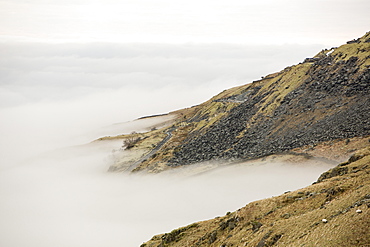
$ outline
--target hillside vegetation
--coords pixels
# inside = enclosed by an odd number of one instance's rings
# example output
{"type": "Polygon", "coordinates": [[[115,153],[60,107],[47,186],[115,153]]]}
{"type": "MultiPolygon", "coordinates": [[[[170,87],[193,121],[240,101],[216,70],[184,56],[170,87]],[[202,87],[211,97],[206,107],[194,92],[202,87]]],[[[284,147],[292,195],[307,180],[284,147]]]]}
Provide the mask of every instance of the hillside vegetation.
{"type": "MultiPolygon", "coordinates": [[[[229,162],[259,158],[268,155],[286,153],[302,153],[335,161],[343,161],[360,148],[366,147],[366,142],[360,138],[370,136],[370,33],[339,47],[323,50],[313,57],[304,59],[302,63],[288,67],[279,72],[268,75],[252,83],[226,90],[200,105],[170,113],[176,116],[171,125],[164,128],[140,134],[141,138],[130,151],[116,156],[116,161],[111,167],[110,171],[142,171],[155,173],[185,165],[209,161],[225,161],[229,162]],[[161,147],[155,154],[139,162],[140,158],[151,152],[160,142],[161,147]],[[171,138],[163,144],[163,140],[171,127],[171,138]],[[339,143],[344,150],[335,150],[331,147],[339,143]],[[135,162],[135,167],[130,166],[135,162]],[[357,141],[355,146],[353,140],[357,141]]],[[[119,137],[123,139],[131,137],[123,135],[119,137]]]]}
{"type": "Polygon", "coordinates": [[[272,246],[304,246],[311,247],[318,246],[322,247],[343,246],[370,246],[370,146],[359,151],[346,162],[339,165],[321,175],[317,182],[305,188],[291,192],[287,192],[279,196],[253,202],[236,211],[214,219],[195,223],[172,231],[168,233],[155,236],[149,241],[141,245],[141,247],[194,247],[198,246],[223,247],[255,246],[259,247],[272,246]]]}
{"type": "MultiPolygon", "coordinates": [[[[257,247],[276,246],[305,246],[309,247],[356,246],[370,246],[370,60],[370,31],[362,37],[348,42],[340,47],[323,50],[311,58],[307,58],[301,63],[264,77],[260,80],[241,86],[226,90],[200,105],[170,113],[176,116],[170,124],[166,127],[139,134],[140,138],[129,151],[120,151],[110,171],[150,172],[154,173],[200,162],[212,162],[221,161],[224,165],[254,159],[260,159],[270,155],[312,157],[339,165],[322,174],[315,183],[305,188],[278,196],[250,203],[235,212],[228,212],[225,216],[192,224],[169,232],[155,236],[140,247],[187,247],[208,246],[212,247],[249,246],[257,247]]],[[[128,139],[130,135],[123,135],[116,138],[128,139]]]]}

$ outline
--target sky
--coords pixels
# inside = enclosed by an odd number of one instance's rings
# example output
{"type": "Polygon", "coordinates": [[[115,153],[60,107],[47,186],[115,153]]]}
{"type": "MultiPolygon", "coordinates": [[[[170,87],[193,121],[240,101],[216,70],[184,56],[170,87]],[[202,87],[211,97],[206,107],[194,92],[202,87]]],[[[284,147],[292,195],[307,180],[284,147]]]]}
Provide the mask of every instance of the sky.
{"type": "Polygon", "coordinates": [[[203,0],[174,1],[164,0],[65,0],[58,1],[42,0],[2,0],[0,4],[0,31],[1,39],[11,41],[15,40],[28,41],[57,42],[128,42],[181,43],[189,42],[200,43],[213,43],[217,42],[228,43],[259,44],[283,44],[288,43],[338,45],[347,39],[362,35],[368,30],[369,16],[367,12],[370,6],[369,2],[365,0],[315,0],[307,1],[285,0],[262,0],[258,1],[244,0],[215,1],[203,0]]]}
{"type": "Polygon", "coordinates": [[[132,126],[131,120],[148,115],[164,113],[202,103],[225,89],[248,83],[313,56],[323,49],[338,46],[363,35],[368,31],[370,2],[366,0],[261,0],[257,1],[243,0],[214,1],[202,0],[173,1],[165,0],[0,0],[0,217],[0,229],[8,237],[0,239],[0,246],[64,246],[131,246],[146,240],[154,234],[234,209],[250,200],[282,193],[286,189],[297,188],[313,181],[327,166],[302,171],[291,166],[295,173],[278,173],[281,169],[267,168],[272,172],[267,179],[283,186],[278,188],[274,184],[255,190],[244,190],[250,187],[248,173],[237,171],[237,180],[233,171],[192,181],[173,178],[153,178],[155,182],[135,177],[117,177],[106,173],[112,148],[120,147],[120,142],[101,147],[89,148],[81,153],[73,147],[88,143],[102,136],[126,133],[126,129],[117,130],[117,123],[126,123],[132,126]],[[165,205],[159,203],[166,201],[166,193],[174,193],[177,189],[186,193],[177,199],[185,202],[180,206],[175,201],[165,205]],[[214,196],[206,203],[200,200],[205,192],[214,196]],[[288,184],[280,183],[289,180],[284,175],[300,178],[288,184]],[[185,203],[200,199],[196,209],[185,203]],[[145,235],[135,234],[146,225],[145,235]],[[167,211],[177,206],[181,211],[167,211]],[[219,178],[225,181],[222,186],[217,182],[219,178]],[[217,208],[212,200],[219,199],[217,208]],[[149,197],[155,204],[147,203],[149,197]]]}
{"type": "Polygon", "coordinates": [[[369,17],[367,13],[370,6],[367,0],[315,0],[309,1],[277,0],[243,1],[239,0],[223,1],[194,0],[182,1],[157,0],[153,1],[147,0],[97,0],[93,1],[81,0],[63,0],[59,1],[37,0],[5,0],[0,2],[1,7],[0,14],[0,34],[2,40],[10,40],[56,42],[129,42],[182,43],[186,42],[205,43],[213,43],[217,42],[228,43],[268,44],[301,43],[307,44],[314,43],[338,45],[344,40],[361,35],[368,30],[369,17]]]}

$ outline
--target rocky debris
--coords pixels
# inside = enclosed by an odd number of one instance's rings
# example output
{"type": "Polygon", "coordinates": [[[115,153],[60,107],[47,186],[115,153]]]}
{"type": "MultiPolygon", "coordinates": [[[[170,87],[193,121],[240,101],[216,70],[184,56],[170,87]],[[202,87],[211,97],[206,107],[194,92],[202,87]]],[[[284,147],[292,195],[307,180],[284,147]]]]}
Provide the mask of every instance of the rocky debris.
{"type": "Polygon", "coordinates": [[[257,232],[262,226],[262,223],[261,223],[257,221],[253,221],[250,223],[252,226],[252,230],[253,232],[257,232]]]}
{"type": "MultiPolygon", "coordinates": [[[[364,60],[356,56],[352,56],[347,59],[340,59],[344,55],[340,53],[332,53],[328,55],[324,53],[314,58],[309,58],[304,61],[312,63],[298,87],[289,88],[285,83],[287,79],[283,76],[279,77],[268,90],[264,89],[260,82],[253,84],[245,91],[240,94],[217,100],[224,102],[239,102],[239,105],[231,109],[229,113],[206,130],[198,135],[190,135],[176,150],[172,159],[168,162],[168,166],[177,166],[212,160],[240,160],[257,158],[272,154],[283,153],[298,147],[313,145],[322,142],[370,135],[370,68],[359,69],[364,60]],[[282,84],[289,92],[277,100],[277,96],[271,97],[282,84]],[[270,106],[274,110],[267,113],[263,111],[270,106]]],[[[199,121],[208,117],[206,116],[196,116],[190,121],[199,121]]],[[[344,167],[340,172],[346,172],[344,167]]],[[[291,67],[285,71],[292,71],[291,67]]],[[[355,43],[362,42],[356,39],[355,43]]]]}
{"type": "MultiPolygon", "coordinates": [[[[313,58],[306,58],[304,62],[297,65],[288,67],[281,71],[267,76],[253,83],[222,92],[211,100],[181,113],[182,117],[177,119],[176,125],[180,131],[174,133],[174,137],[167,150],[159,153],[156,159],[149,159],[152,154],[144,158],[148,161],[140,169],[161,165],[163,169],[184,165],[210,161],[231,162],[259,158],[274,154],[282,154],[292,152],[301,148],[303,152],[308,152],[315,156],[314,150],[318,144],[331,142],[335,140],[347,140],[346,144],[350,146],[349,139],[370,136],[370,47],[366,44],[370,37],[368,32],[363,38],[354,40],[341,47],[323,50],[313,58]]],[[[341,161],[351,152],[343,152],[343,158],[335,155],[329,159],[341,161]]],[[[336,172],[345,173],[345,168],[341,168],[336,172]]],[[[136,164],[141,163],[143,159],[136,164]]]]}

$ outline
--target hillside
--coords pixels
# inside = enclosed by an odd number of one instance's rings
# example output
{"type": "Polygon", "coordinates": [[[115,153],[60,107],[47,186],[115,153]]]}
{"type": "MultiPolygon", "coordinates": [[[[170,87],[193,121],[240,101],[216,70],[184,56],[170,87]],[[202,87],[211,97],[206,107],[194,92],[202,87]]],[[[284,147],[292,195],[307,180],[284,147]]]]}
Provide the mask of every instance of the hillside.
{"type": "Polygon", "coordinates": [[[282,195],[250,203],[244,207],[232,213],[228,212],[225,216],[206,221],[195,223],[172,231],[168,233],[155,236],[149,241],[141,245],[141,247],[186,247],[195,246],[224,247],[255,246],[259,247],[272,246],[318,246],[322,247],[341,246],[370,246],[370,146],[359,151],[346,162],[340,164],[336,167],[321,175],[317,182],[305,188],[291,192],[287,192],[282,195]]]}
{"type": "Polygon", "coordinates": [[[302,63],[288,67],[279,72],[268,75],[252,83],[226,90],[200,105],[170,113],[165,126],[146,132],[107,138],[120,138],[124,140],[133,140],[129,148],[123,149],[115,153],[115,163],[110,167],[110,171],[123,172],[143,172],[156,173],[186,165],[193,165],[192,169],[197,170],[197,163],[229,165],[249,160],[263,160],[273,157],[293,157],[303,159],[315,159],[323,162],[340,164],[321,175],[315,183],[304,188],[275,197],[253,202],[234,212],[229,212],[224,216],[196,223],[176,229],[171,232],[155,236],[140,247],[185,247],[208,246],[212,247],[249,246],[370,246],[370,193],[370,31],[362,37],[348,42],[340,47],[323,50],[313,57],[304,59],[302,63]]]}
{"type": "Polygon", "coordinates": [[[134,172],[143,171],[155,173],[185,165],[211,161],[234,162],[262,157],[273,154],[303,154],[341,163],[356,151],[368,145],[366,137],[370,135],[370,32],[361,37],[339,47],[321,51],[314,57],[305,59],[302,63],[288,67],[279,72],[268,75],[252,83],[226,90],[200,105],[170,113],[174,118],[166,127],[143,133],[136,133],[114,137],[125,139],[135,136],[136,140],[131,149],[117,153],[115,163],[111,166],[110,171],[127,171],[134,172]]]}

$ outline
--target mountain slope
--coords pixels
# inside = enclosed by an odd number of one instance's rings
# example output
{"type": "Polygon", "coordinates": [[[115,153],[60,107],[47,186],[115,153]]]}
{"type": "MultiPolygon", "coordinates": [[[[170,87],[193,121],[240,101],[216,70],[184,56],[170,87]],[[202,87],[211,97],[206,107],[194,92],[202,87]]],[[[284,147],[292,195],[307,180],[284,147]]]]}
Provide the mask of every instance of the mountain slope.
{"type": "Polygon", "coordinates": [[[317,55],[316,59],[288,68],[273,78],[252,83],[245,89],[244,102],[232,109],[228,115],[215,124],[204,134],[187,139],[171,161],[175,165],[180,165],[215,159],[253,158],[286,151],[303,146],[340,138],[351,138],[357,136],[365,136],[370,134],[370,43],[365,42],[369,37],[364,37],[357,43],[348,44],[335,50],[327,56],[330,51],[324,51],[317,55]],[[357,46],[355,51],[349,46],[357,46]]]}
{"type": "Polygon", "coordinates": [[[141,247],[174,247],[207,246],[211,247],[250,246],[262,247],[267,246],[364,246],[370,246],[370,192],[370,146],[359,151],[350,158],[348,162],[343,163],[321,175],[317,182],[305,188],[278,196],[250,203],[237,211],[211,220],[195,223],[172,231],[172,232],[155,236],[149,241],[141,245],[141,247]]]}
{"type": "MultiPolygon", "coordinates": [[[[159,172],[174,167],[208,161],[231,161],[257,158],[272,154],[290,152],[307,153],[323,143],[343,141],[348,141],[361,137],[370,136],[370,32],[358,39],[348,42],[340,47],[322,51],[312,58],[307,58],[304,62],[287,68],[277,73],[271,74],[253,83],[226,90],[203,104],[171,113],[176,116],[172,126],[162,129],[142,134],[141,140],[137,142],[132,150],[141,151],[142,155],[150,152],[150,145],[154,146],[162,141],[170,127],[173,135],[156,153],[139,163],[133,171],[159,172]]],[[[139,158],[123,162],[119,160],[111,167],[110,171],[124,171],[139,158]]],[[[359,148],[364,146],[363,142],[359,147],[352,149],[347,149],[346,155],[335,161],[346,159],[359,148]]],[[[309,152],[314,156],[319,152],[309,152]]],[[[326,158],[325,152],[321,152],[322,156],[326,158]]]]}

